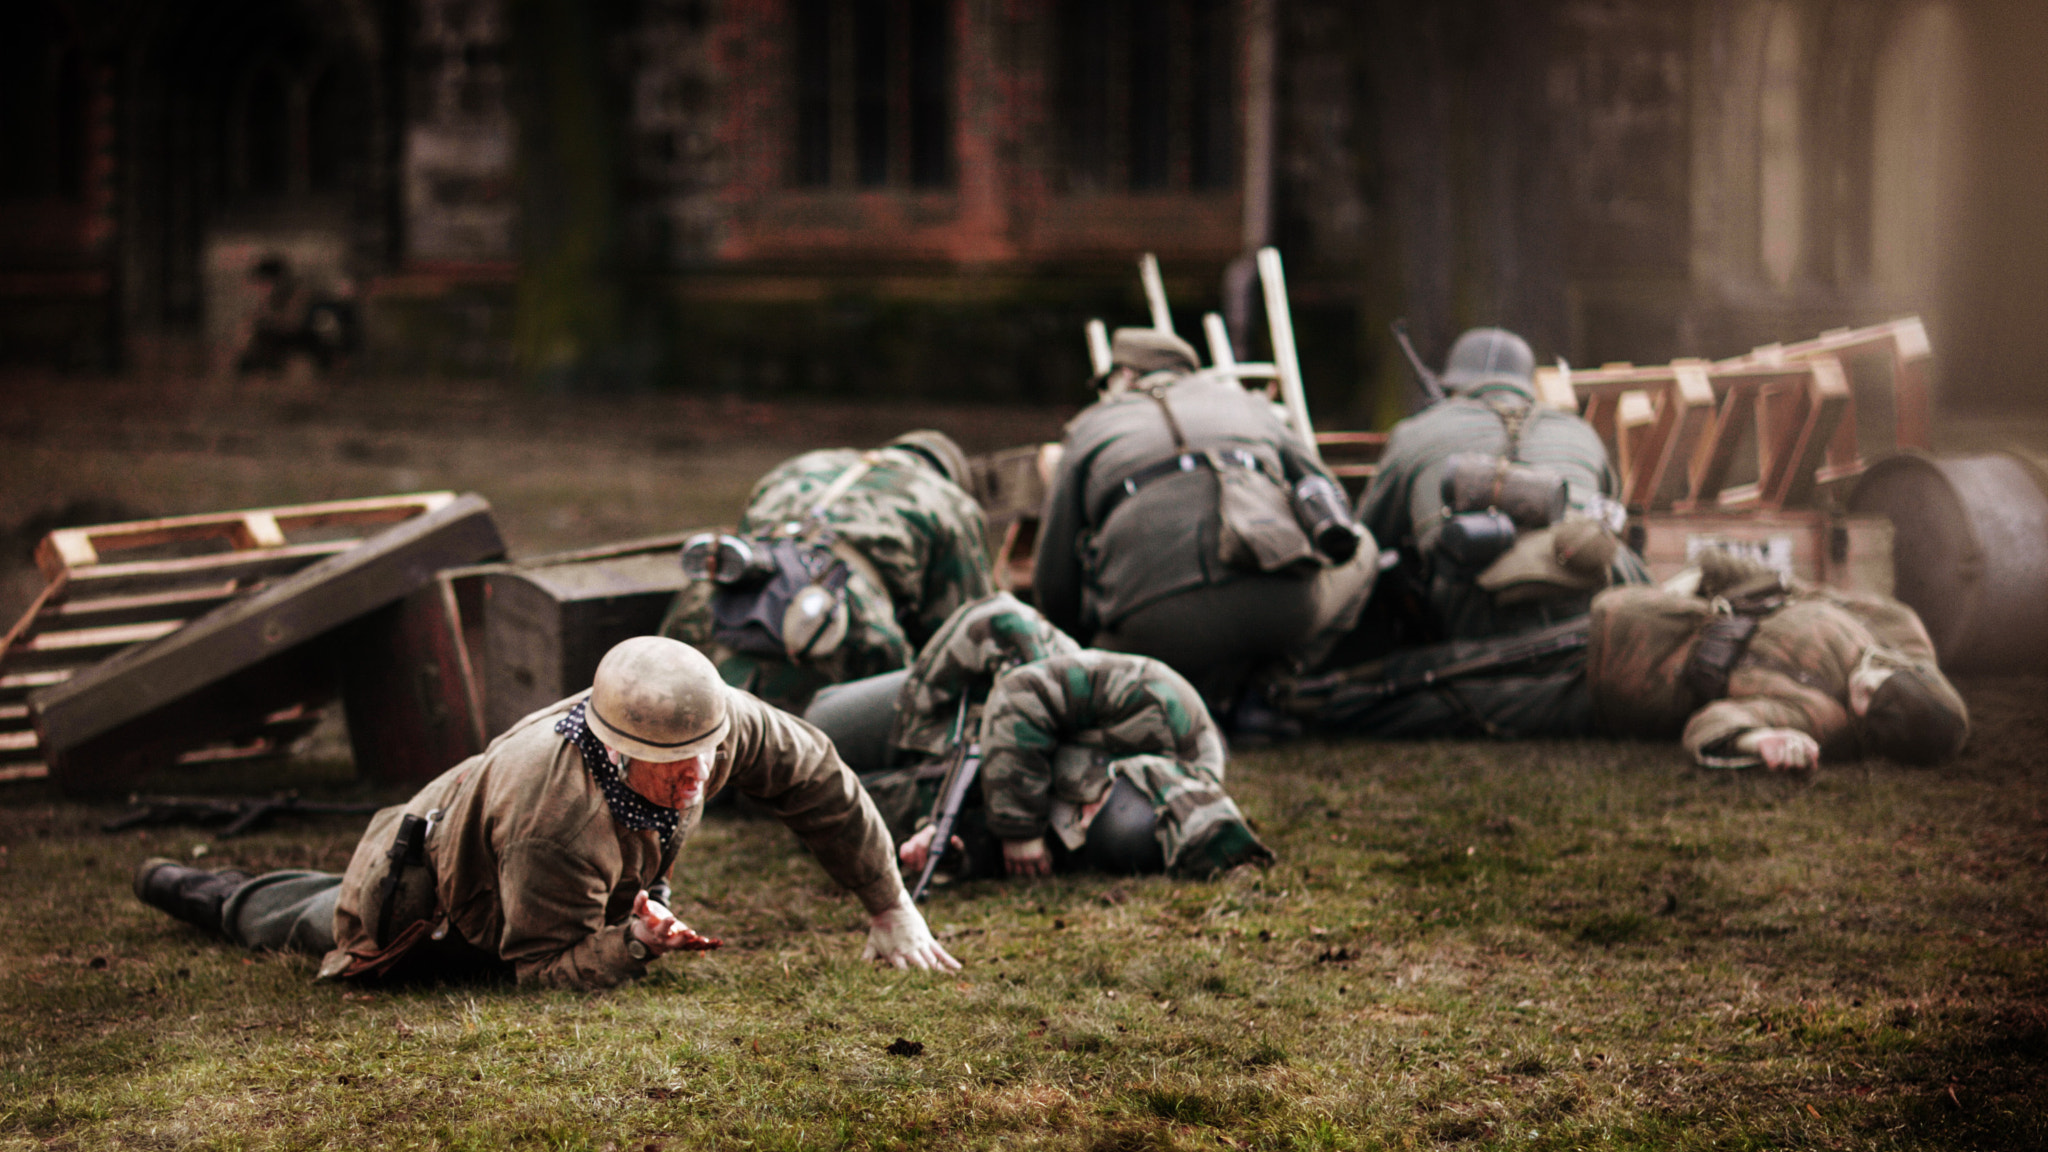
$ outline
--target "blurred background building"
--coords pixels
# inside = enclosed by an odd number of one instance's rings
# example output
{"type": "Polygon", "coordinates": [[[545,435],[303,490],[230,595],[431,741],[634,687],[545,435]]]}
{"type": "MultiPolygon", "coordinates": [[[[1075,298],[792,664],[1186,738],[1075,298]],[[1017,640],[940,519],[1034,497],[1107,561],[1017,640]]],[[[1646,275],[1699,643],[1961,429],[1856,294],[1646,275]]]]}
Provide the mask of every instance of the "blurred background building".
{"type": "Polygon", "coordinates": [[[357,372],[490,374],[560,387],[676,386],[725,392],[1076,400],[1086,372],[1081,320],[1141,321],[1132,257],[1158,251],[1186,332],[1205,308],[1244,309],[1226,271],[1248,249],[1275,242],[1287,256],[1311,397],[1323,413],[1384,422],[1409,402],[1387,322],[1405,315],[1431,356],[1466,324],[1505,323],[1573,363],[1733,354],[1753,344],[1917,311],[1929,318],[1949,408],[1987,407],[2037,395],[2048,330],[2033,317],[2048,294],[2048,85],[2041,84],[2048,6],[2033,0],[282,0],[13,0],[0,7],[0,362],[177,374],[207,369],[262,299],[250,272],[266,258],[359,301],[364,336],[357,372]]]}

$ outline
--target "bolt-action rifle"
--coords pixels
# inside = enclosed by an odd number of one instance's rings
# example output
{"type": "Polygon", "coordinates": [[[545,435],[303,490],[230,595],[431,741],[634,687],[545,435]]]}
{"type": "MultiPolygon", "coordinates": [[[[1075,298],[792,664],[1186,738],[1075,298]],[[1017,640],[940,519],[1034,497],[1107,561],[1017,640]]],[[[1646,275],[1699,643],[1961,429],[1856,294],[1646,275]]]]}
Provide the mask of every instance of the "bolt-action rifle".
{"type": "Polygon", "coordinates": [[[1391,325],[1392,332],[1432,405],[1446,400],[1446,394],[1438,374],[1427,366],[1418,355],[1410,339],[1405,319],[1397,319],[1391,325]]]}
{"type": "Polygon", "coordinates": [[[969,707],[969,697],[964,691],[953,729],[949,766],[941,786],[934,814],[933,832],[924,867],[911,892],[913,902],[922,901],[944,855],[948,851],[954,828],[968,793],[975,781],[981,764],[980,746],[968,738],[966,723],[969,707]]]}

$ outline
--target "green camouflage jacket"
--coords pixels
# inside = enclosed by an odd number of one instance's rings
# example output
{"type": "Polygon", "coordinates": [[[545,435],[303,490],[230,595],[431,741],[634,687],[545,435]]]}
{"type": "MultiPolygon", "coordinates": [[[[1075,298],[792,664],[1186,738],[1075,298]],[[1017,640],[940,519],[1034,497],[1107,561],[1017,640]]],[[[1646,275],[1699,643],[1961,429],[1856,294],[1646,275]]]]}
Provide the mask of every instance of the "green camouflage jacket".
{"type": "MultiPolygon", "coordinates": [[[[1188,781],[1202,783],[1204,802],[1220,796],[1226,755],[1225,743],[1193,686],[1167,666],[1151,658],[1089,650],[1045,659],[1010,670],[996,679],[981,720],[982,777],[989,831],[1003,840],[1033,839],[1046,833],[1054,799],[1080,805],[1100,800],[1111,782],[1101,763],[1134,757],[1171,762],[1188,781]],[[1054,756],[1063,745],[1098,750],[1103,758],[1054,756]]],[[[1182,833],[1187,843],[1201,840],[1198,828],[1182,833]]],[[[1234,804],[1223,816],[1238,818],[1234,804]]]]}
{"type": "Polygon", "coordinates": [[[716,586],[704,580],[679,591],[661,633],[706,649],[730,682],[755,690],[780,705],[798,707],[818,687],[902,668],[955,609],[992,591],[992,577],[983,512],[973,498],[912,451],[833,449],[808,452],[775,467],[756,484],[737,530],[742,535],[771,532],[788,521],[804,519],[818,495],[866,454],[877,462],[822,515],[828,528],[869,563],[882,588],[858,572],[848,583],[849,627],[847,639],[832,653],[797,669],[761,667],[768,662],[727,652],[711,641],[711,599],[716,586]],[[776,690],[786,680],[791,690],[776,690]]]}
{"type": "Polygon", "coordinates": [[[1080,653],[1080,645],[1050,624],[1039,612],[1007,593],[998,593],[962,607],[948,618],[920,653],[897,699],[898,706],[890,737],[890,746],[916,756],[939,758],[948,752],[961,697],[970,696],[967,732],[978,731],[981,709],[979,697],[999,674],[1014,667],[1056,655],[1080,653]]]}
{"type": "Polygon", "coordinates": [[[1678,735],[1698,763],[1713,767],[1746,767],[1758,760],[1732,748],[1735,738],[1752,729],[1779,727],[1805,731],[1820,743],[1823,759],[1854,758],[1860,754],[1848,702],[1848,682],[1866,650],[1877,644],[1932,664],[1935,653],[1927,632],[1910,607],[1888,597],[1844,592],[1792,581],[1786,604],[1763,617],[1729,674],[1727,696],[1699,707],[1685,685],[1684,671],[1704,626],[1716,611],[1716,601],[1642,586],[1611,589],[1594,598],[1586,674],[1598,729],[1613,735],[1658,738],[1678,735]]]}

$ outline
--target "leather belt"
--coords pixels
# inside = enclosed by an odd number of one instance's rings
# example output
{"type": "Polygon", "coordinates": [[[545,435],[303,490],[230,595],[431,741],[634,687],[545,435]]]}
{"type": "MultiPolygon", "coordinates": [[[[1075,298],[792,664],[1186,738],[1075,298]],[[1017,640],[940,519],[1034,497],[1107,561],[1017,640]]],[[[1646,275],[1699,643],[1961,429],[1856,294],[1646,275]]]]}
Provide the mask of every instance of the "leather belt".
{"type": "Polygon", "coordinates": [[[1256,455],[1244,449],[1218,449],[1205,452],[1184,452],[1138,469],[1108,491],[1101,506],[1091,520],[1097,526],[1104,524],[1120,504],[1153,482],[1167,476],[1225,465],[1263,472],[1268,471],[1256,455]]]}

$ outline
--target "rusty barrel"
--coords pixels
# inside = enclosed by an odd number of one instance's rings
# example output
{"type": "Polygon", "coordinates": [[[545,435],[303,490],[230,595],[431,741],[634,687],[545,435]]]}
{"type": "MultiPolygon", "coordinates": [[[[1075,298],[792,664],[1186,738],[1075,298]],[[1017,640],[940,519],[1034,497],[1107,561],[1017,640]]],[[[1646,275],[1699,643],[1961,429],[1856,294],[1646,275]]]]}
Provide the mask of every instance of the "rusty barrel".
{"type": "Polygon", "coordinates": [[[2048,482],[2038,465],[2014,453],[1999,452],[1950,458],[1911,452],[1890,457],[1872,466],[1858,482],[1849,500],[1851,511],[1881,513],[1893,520],[1895,594],[1921,616],[1948,670],[2015,671],[2048,668],[2048,482]]]}

